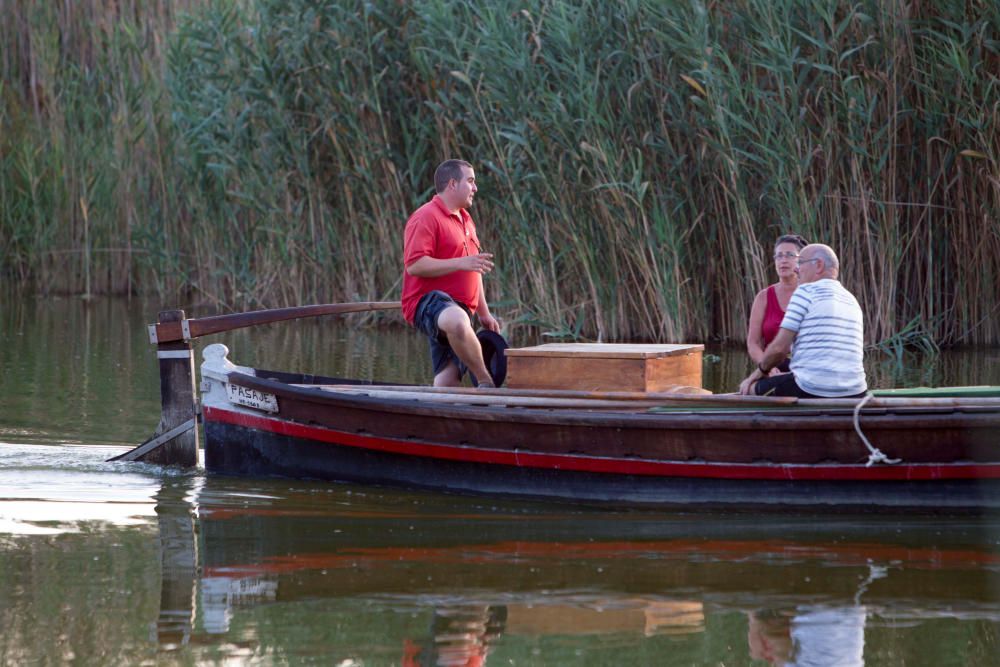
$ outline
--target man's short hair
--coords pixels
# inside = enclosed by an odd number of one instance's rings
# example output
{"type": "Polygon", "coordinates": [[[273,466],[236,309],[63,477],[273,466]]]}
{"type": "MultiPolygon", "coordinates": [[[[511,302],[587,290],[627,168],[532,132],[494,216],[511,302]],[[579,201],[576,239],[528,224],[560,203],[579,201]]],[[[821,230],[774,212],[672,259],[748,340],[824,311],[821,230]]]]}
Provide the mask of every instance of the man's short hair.
{"type": "Polygon", "coordinates": [[[445,190],[451,180],[460,180],[462,176],[462,167],[472,168],[471,164],[463,160],[455,159],[449,159],[441,163],[436,169],[434,175],[435,192],[439,194],[445,190]]]}
{"type": "Polygon", "coordinates": [[[822,244],[812,244],[806,247],[811,251],[812,258],[821,259],[827,269],[832,269],[839,272],[839,260],[833,249],[826,245],[822,244]]]}

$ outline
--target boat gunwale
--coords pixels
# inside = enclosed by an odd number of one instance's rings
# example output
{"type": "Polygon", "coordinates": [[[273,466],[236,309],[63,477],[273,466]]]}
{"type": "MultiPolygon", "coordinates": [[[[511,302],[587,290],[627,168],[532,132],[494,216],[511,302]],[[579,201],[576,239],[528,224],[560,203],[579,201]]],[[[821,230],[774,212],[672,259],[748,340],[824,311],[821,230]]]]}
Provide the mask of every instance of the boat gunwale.
{"type": "MultiPolygon", "coordinates": [[[[813,406],[803,400],[795,404],[784,403],[771,407],[757,405],[738,410],[728,406],[690,406],[689,411],[656,412],[646,408],[638,408],[632,412],[594,408],[511,407],[504,405],[469,405],[367,396],[360,393],[332,392],[313,386],[303,386],[233,371],[228,377],[231,383],[296,400],[323,405],[335,405],[417,416],[433,416],[528,423],[616,426],[633,428],[673,426],[698,430],[719,428],[719,421],[726,422],[723,427],[740,430],[765,427],[794,430],[802,427],[802,422],[806,420],[811,428],[845,428],[845,422],[853,421],[854,407],[837,408],[813,406]],[[713,423],[704,423],[705,416],[713,417],[713,423]],[[824,425],[820,420],[834,421],[824,425]]],[[[1000,404],[980,411],[981,406],[937,406],[923,408],[910,406],[861,408],[860,414],[865,420],[866,428],[892,427],[894,421],[905,427],[905,420],[915,417],[933,418],[946,422],[951,417],[957,420],[960,426],[976,428],[1000,427],[1000,404]],[[975,412],[964,412],[965,407],[977,407],[975,412]]],[[[364,391],[365,384],[358,384],[358,391],[364,391]]]]}

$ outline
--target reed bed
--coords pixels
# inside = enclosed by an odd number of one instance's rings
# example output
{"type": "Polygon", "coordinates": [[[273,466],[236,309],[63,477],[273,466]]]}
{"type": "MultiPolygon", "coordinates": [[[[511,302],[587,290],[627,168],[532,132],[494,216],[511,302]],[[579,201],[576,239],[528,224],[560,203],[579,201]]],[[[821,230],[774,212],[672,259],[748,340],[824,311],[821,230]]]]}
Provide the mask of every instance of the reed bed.
{"type": "Polygon", "coordinates": [[[474,212],[485,248],[496,254],[497,270],[486,279],[493,307],[506,320],[554,335],[604,340],[742,340],[752,295],[769,281],[771,242],[789,230],[834,247],[842,259],[842,280],[863,303],[869,342],[888,349],[1000,341],[1000,11],[995,2],[758,0],[711,3],[651,0],[514,2],[307,0],[165,3],[94,0],[55,4],[0,0],[4,16],[0,121],[0,275],[45,291],[146,292],[223,309],[399,297],[402,228],[409,213],[429,197],[433,168],[444,157],[461,156],[476,164],[480,190],[474,212]]]}

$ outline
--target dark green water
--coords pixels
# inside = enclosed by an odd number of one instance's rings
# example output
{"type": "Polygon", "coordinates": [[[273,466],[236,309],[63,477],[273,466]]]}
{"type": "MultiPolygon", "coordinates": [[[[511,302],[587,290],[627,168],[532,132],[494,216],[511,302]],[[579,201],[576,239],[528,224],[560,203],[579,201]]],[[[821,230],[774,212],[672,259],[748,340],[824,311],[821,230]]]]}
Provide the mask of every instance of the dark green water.
{"type": "MultiPolygon", "coordinates": [[[[1000,663],[1000,517],[796,516],[609,512],[282,480],[238,480],[104,460],[149,436],[159,416],[155,353],[146,340],[145,324],[155,319],[156,306],[137,302],[5,298],[0,313],[5,344],[0,353],[0,665],[250,664],[383,665],[995,665],[1000,663]]],[[[403,329],[357,329],[354,319],[273,325],[198,342],[226,342],[236,363],[387,380],[427,381],[429,373],[422,341],[403,329]]],[[[927,384],[1000,384],[999,350],[951,352],[900,366],[877,356],[868,361],[876,386],[927,384]]],[[[739,351],[715,351],[720,360],[705,366],[708,387],[729,391],[748,367],[739,351]]]]}

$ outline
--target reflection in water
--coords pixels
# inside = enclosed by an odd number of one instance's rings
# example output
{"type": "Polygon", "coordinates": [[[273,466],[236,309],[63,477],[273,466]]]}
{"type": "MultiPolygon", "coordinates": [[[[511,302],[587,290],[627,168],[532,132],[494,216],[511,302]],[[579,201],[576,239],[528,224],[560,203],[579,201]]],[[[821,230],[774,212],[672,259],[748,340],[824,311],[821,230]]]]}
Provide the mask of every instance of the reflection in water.
{"type": "Polygon", "coordinates": [[[748,629],[748,642],[751,658],[766,661],[771,665],[782,666],[835,665],[839,667],[856,667],[864,665],[865,626],[867,611],[864,606],[839,606],[807,605],[795,609],[754,611],[749,614],[748,629]]]}
{"type": "Polygon", "coordinates": [[[193,498],[189,490],[200,486],[200,482],[182,478],[181,482],[165,480],[158,494],[156,508],[161,572],[160,599],[160,611],[156,624],[158,645],[161,651],[172,651],[190,643],[195,606],[193,597],[197,579],[198,553],[195,522],[192,513],[187,509],[193,498]]]}
{"type": "Polygon", "coordinates": [[[504,630],[508,613],[507,607],[500,605],[442,605],[434,608],[428,640],[421,644],[407,639],[404,643],[404,651],[401,663],[403,667],[476,667],[485,664],[486,658],[504,630]]]}
{"type": "Polygon", "coordinates": [[[791,621],[791,631],[794,665],[837,665],[843,667],[856,667],[864,664],[864,637],[866,610],[864,606],[844,607],[807,606],[798,609],[791,621]]]}
{"type": "MultiPolygon", "coordinates": [[[[192,645],[212,636],[259,658],[261,646],[277,661],[284,651],[312,651],[361,664],[378,656],[394,655],[386,664],[439,665],[530,664],[564,663],[582,654],[616,656],[613,664],[638,664],[664,640],[681,655],[735,654],[776,665],[863,665],[867,654],[932,620],[988,624],[982,643],[947,646],[976,664],[976,650],[988,649],[1000,623],[996,523],[979,519],[730,517],[561,511],[525,504],[484,505],[467,499],[311,485],[279,490],[273,484],[207,479],[188,504],[158,504],[157,512],[194,516],[197,560],[187,575],[171,579],[185,595],[169,595],[165,568],[163,601],[179,601],[178,609],[161,610],[161,619],[184,617],[183,599],[193,601],[192,645]],[[296,637],[308,644],[293,628],[296,623],[333,629],[336,635],[314,647],[286,644],[296,637]],[[371,638],[372,623],[382,629],[380,640],[371,638]]],[[[191,533],[190,524],[161,518],[159,529],[180,531],[178,545],[191,533]]],[[[161,634],[161,650],[179,650],[187,639],[161,634]]]]}
{"type": "Polygon", "coordinates": [[[748,626],[747,641],[751,658],[755,660],[762,660],[771,665],[780,666],[786,665],[791,659],[792,655],[791,620],[792,611],[765,609],[749,612],[748,617],[748,626]]]}
{"type": "Polygon", "coordinates": [[[216,577],[202,577],[199,582],[200,592],[199,600],[202,626],[207,633],[214,634],[227,633],[230,629],[230,621],[235,607],[246,607],[256,603],[272,601],[276,599],[277,582],[258,577],[237,578],[220,576],[216,577]]]}
{"type": "Polygon", "coordinates": [[[700,601],[647,599],[636,596],[613,601],[602,597],[587,599],[582,596],[568,598],[564,595],[562,602],[541,600],[531,604],[515,604],[510,606],[509,630],[515,634],[529,635],[564,634],[593,634],[634,633],[638,632],[647,637],[659,634],[675,635],[704,632],[704,606],[700,601]]]}
{"type": "Polygon", "coordinates": [[[433,610],[427,639],[407,638],[404,643],[403,665],[409,667],[445,666],[454,667],[486,664],[486,659],[503,637],[530,638],[533,642],[548,637],[586,637],[599,640],[615,635],[648,637],[659,634],[670,635],[697,633],[705,631],[703,604],[697,601],[671,600],[614,599],[607,597],[568,596],[552,590],[549,596],[536,596],[525,601],[512,601],[501,604],[464,604],[454,600],[427,598],[420,602],[433,610]]]}
{"type": "Polygon", "coordinates": [[[23,500],[70,510],[74,499],[128,509],[114,521],[74,517],[36,525],[72,529],[58,534],[0,534],[0,657],[12,663],[59,663],[71,658],[108,664],[221,662],[430,665],[525,664],[746,664],[755,659],[777,664],[860,664],[882,655],[897,664],[991,664],[1000,634],[1000,522],[995,518],[747,516],[581,511],[570,508],[287,481],[240,480],[171,473],[141,466],[126,475],[110,464],[101,478],[102,453],[71,465],[80,476],[42,472],[4,478],[23,500]],[[49,641],[43,627],[66,627],[57,641],[49,641]],[[114,502],[117,481],[129,503],[114,502]]]}

